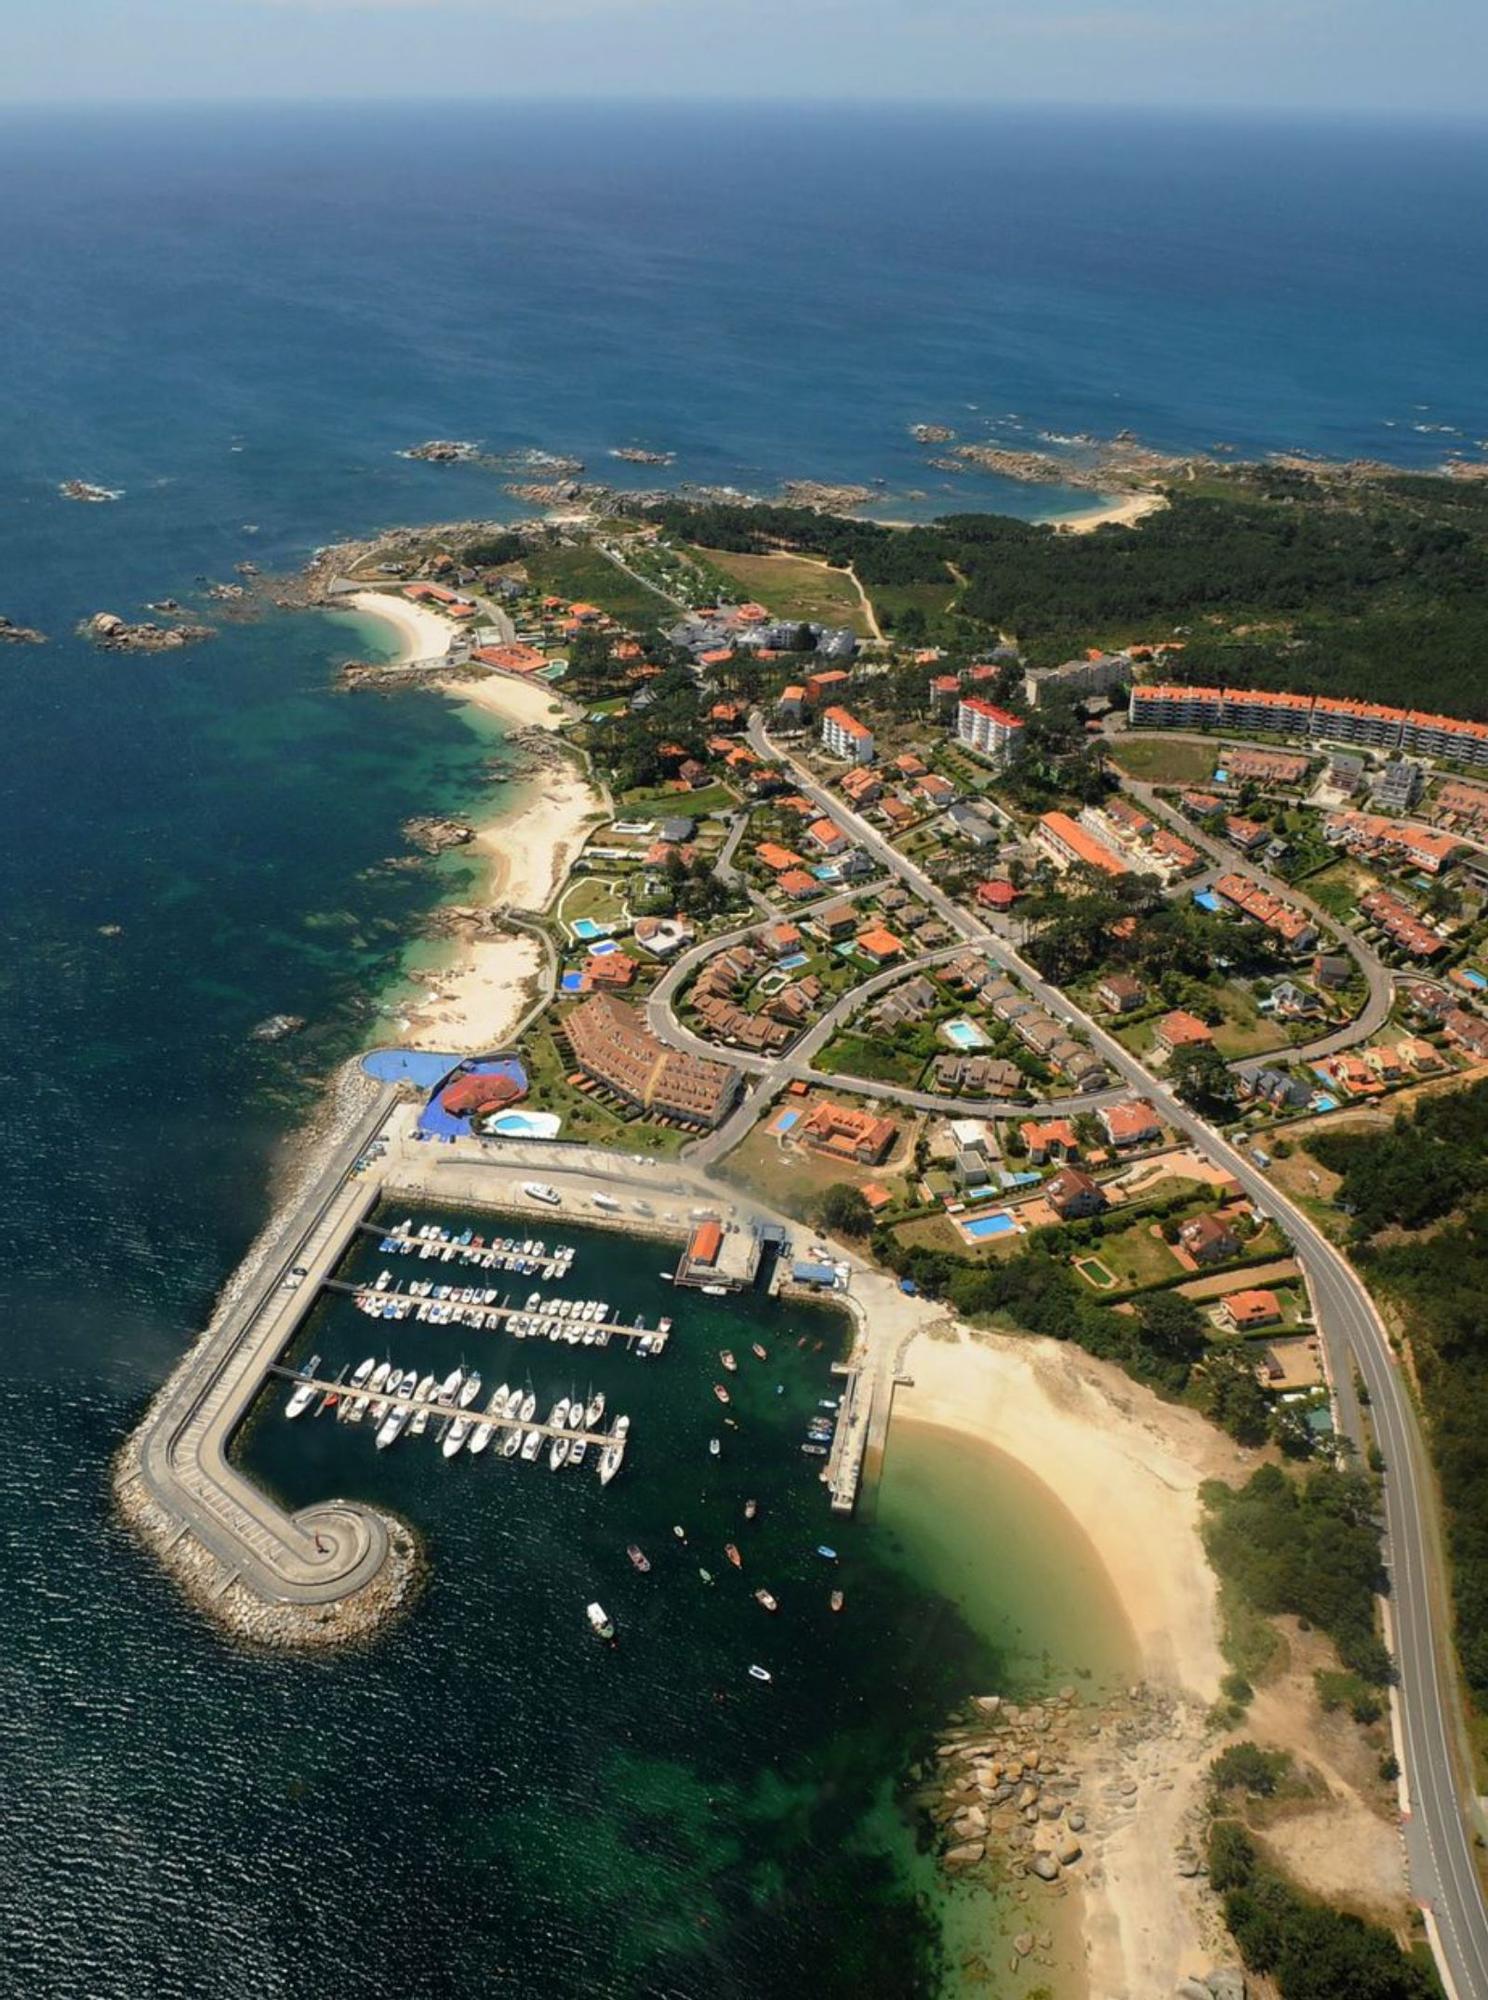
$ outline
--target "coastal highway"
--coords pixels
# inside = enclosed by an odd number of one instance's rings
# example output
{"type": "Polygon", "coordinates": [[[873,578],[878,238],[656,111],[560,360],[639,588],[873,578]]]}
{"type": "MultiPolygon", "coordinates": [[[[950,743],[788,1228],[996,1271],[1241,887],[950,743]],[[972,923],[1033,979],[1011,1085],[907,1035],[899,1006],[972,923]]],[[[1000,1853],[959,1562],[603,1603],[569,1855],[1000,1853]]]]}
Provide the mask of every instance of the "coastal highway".
{"type": "Polygon", "coordinates": [[[1429,1913],[1439,1964],[1454,2000],[1488,2000],[1488,1912],[1474,1862],[1472,1823],[1458,1781],[1456,1699],[1441,1579],[1433,1574],[1432,1476],[1408,1393],[1373,1301],[1348,1262],[1298,1207],[1277,1190],[1247,1156],[1185,1106],[1117,1041],[1077,1009],[976,916],[951,901],[920,870],[769,738],[758,715],[751,718],[749,738],[759,755],[787,765],[804,794],[851,830],[872,858],[896,874],[949,923],[1016,975],[1051,1013],[1081,1027],[1093,1046],[1137,1092],[1159,1098],[1169,1122],[1230,1172],[1253,1202],[1286,1228],[1306,1272],[1338,1399],[1339,1420],[1345,1434],[1358,1441],[1362,1426],[1353,1377],[1355,1363],[1370,1396],[1371,1416],[1384,1461],[1385,1557],[1391,1579],[1390,1603],[1399,1676],[1398,1700],[1407,1798],[1405,1832],[1414,1895],[1429,1913]]]}

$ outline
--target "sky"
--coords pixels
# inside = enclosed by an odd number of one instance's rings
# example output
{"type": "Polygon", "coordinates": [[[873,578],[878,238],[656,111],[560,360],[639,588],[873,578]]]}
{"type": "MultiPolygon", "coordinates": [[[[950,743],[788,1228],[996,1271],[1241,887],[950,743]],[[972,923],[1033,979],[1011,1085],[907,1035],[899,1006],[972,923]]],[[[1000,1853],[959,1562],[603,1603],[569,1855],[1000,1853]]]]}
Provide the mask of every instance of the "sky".
{"type": "Polygon", "coordinates": [[[1487,117],[1488,7],[1483,0],[0,0],[0,101],[30,105],[276,99],[687,97],[1246,107],[1487,117]]]}

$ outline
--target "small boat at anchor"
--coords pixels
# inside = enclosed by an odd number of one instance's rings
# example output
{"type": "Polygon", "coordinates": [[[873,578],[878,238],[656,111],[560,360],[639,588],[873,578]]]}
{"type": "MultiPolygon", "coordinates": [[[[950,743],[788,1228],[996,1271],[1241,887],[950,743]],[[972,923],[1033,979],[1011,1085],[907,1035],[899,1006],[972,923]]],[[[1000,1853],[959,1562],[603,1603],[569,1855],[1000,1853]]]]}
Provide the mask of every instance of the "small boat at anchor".
{"type": "Polygon", "coordinates": [[[725,1554],[728,1560],[737,1568],[742,1568],[742,1558],[735,1544],[729,1543],[725,1545],[725,1554]]]}
{"type": "Polygon", "coordinates": [[[726,1371],[732,1373],[737,1371],[737,1362],[731,1350],[720,1350],[720,1362],[726,1371]]]}
{"type": "Polygon", "coordinates": [[[637,1545],[632,1544],[627,1546],[627,1554],[632,1564],[637,1571],[644,1574],[649,1572],[651,1568],[651,1562],[637,1545]]]}
{"type": "Polygon", "coordinates": [[[756,1518],[758,1509],[757,1500],[750,1498],[745,1501],[744,1512],[744,1518],[751,1521],[756,1518]]]}
{"type": "Polygon", "coordinates": [[[758,1341],[751,1344],[751,1350],[757,1359],[764,1361],[768,1359],[767,1350],[758,1341]]]}
{"type": "Polygon", "coordinates": [[[716,1436],[709,1439],[709,1449],[710,1455],[716,1458],[720,1455],[721,1449],[720,1441],[716,1436]]]}
{"type": "Polygon", "coordinates": [[[591,1629],[600,1640],[611,1645],[615,1642],[615,1629],[600,1603],[592,1602],[586,1606],[586,1616],[591,1629]]]}
{"type": "Polygon", "coordinates": [[[732,1401],[729,1392],[723,1384],[713,1384],[713,1393],[719,1402],[726,1405],[732,1401]]]}
{"type": "Polygon", "coordinates": [[[830,1608],[835,1613],[841,1613],[845,1600],[843,1590],[834,1588],[830,1595],[830,1608]]]}
{"type": "Polygon", "coordinates": [[[685,1543],[687,1539],[685,1531],[680,1525],[674,1524],[673,1529],[674,1536],[681,1542],[685,1543]]]}
{"type": "Polygon", "coordinates": [[[750,1677],[760,1682],[769,1683],[774,1679],[769,1670],[758,1664],[751,1664],[748,1669],[750,1677]]]}
{"type": "Polygon", "coordinates": [[[769,1612],[774,1613],[779,1609],[778,1602],[768,1590],[761,1588],[754,1592],[755,1599],[761,1606],[769,1612]]]}

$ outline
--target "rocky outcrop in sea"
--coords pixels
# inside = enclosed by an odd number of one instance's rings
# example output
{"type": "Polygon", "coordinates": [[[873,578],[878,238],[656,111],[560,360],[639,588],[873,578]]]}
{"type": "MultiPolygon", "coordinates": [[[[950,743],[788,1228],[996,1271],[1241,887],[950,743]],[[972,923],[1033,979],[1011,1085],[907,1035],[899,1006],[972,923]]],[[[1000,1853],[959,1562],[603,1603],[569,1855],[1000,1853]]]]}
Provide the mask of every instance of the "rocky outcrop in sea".
{"type": "Polygon", "coordinates": [[[131,624],[115,614],[99,611],[84,621],[77,627],[80,635],[102,650],[138,653],[155,653],[178,649],[215,637],[213,627],[191,624],[165,626],[150,622],[131,624]]]}
{"type": "Polygon", "coordinates": [[[37,645],[47,643],[46,635],[37,629],[16,624],[7,617],[0,615],[0,644],[23,645],[37,645]]]}

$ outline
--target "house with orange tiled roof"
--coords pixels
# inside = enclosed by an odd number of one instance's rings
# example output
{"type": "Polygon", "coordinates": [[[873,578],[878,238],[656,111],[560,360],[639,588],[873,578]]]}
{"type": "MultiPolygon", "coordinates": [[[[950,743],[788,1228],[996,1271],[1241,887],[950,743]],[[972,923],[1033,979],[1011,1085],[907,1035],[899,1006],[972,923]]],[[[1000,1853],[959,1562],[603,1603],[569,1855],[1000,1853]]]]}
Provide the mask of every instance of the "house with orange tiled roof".
{"type": "Polygon", "coordinates": [[[1042,1122],[1026,1120],[1019,1125],[1019,1132],[1032,1165],[1043,1165],[1052,1160],[1063,1162],[1077,1157],[1080,1149],[1078,1137],[1071,1121],[1061,1119],[1042,1122]]]}
{"type": "Polygon", "coordinates": [[[529,675],[546,665],[546,656],[535,648],[522,642],[473,648],[471,658],[476,662],[502,672],[529,675]]]}
{"type": "Polygon", "coordinates": [[[757,858],[768,868],[777,874],[804,867],[803,857],[770,841],[760,842],[755,851],[757,858]]]}
{"type": "Polygon", "coordinates": [[[1170,1055],[1180,1048],[1211,1046],[1214,1038],[1212,1030],[1192,1013],[1179,1009],[1168,1014],[1157,1023],[1154,1033],[1156,1045],[1163,1052],[1170,1055]]]}
{"type": "Polygon", "coordinates": [[[877,964],[886,965],[903,955],[904,947],[901,940],[881,925],[875,925],[859,933],[856,941],[859,949],[877,964]]]}
{"type": "Polygon", "coordinates": [[[792,901],[806,900],[820,893],[821,885],[809,874],[799,868],[792,868],[777,876],[777,888],[792,901]]]}
{"type": "Polygon", "coordinates": [[[897,1127],[890,1119],[828,1100],[817,1104],[798,1128],[797,1136],[813,1150],[864,1165],[877,1165],[890,1150],[897,1134],[897,1127]]]}
{"type": "Polygon", "coordinates": [[[806,836],[823,854],[834,855],[842,853],[850,844],[847,834],[829,818],[823,817],[813,822],[806,830],[806,836]]]}

